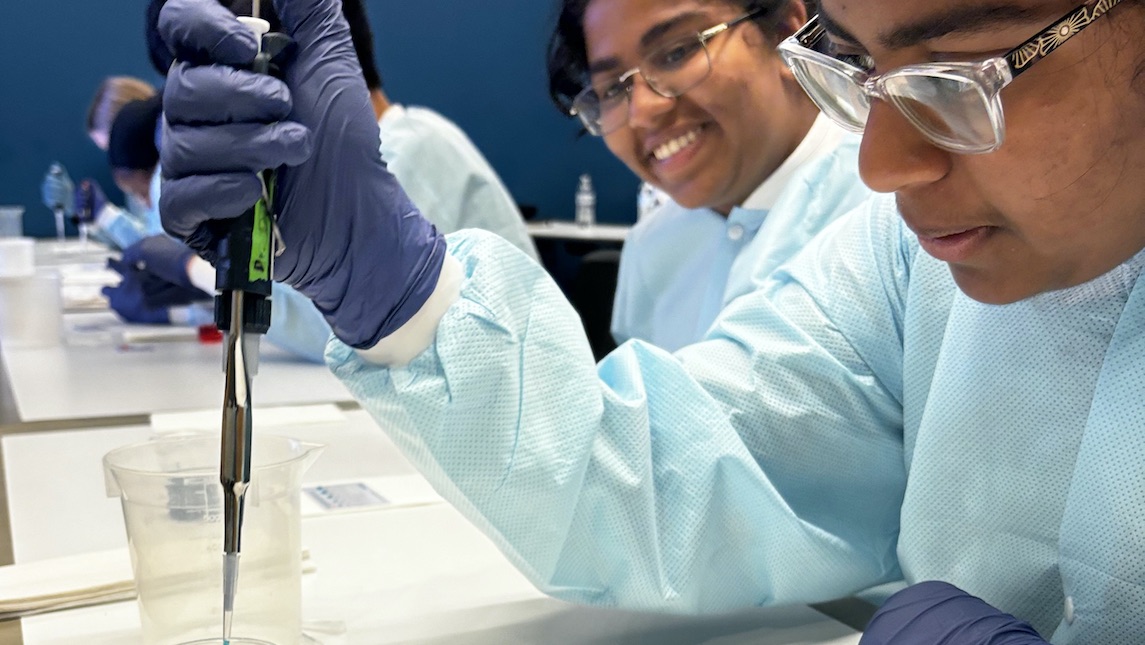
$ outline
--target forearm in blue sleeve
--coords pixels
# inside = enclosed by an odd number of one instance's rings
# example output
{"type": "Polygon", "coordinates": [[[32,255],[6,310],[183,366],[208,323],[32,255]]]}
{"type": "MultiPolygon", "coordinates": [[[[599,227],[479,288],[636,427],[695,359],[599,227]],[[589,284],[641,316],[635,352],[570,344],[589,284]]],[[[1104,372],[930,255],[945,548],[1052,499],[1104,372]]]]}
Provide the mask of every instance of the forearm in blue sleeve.
{"type": "MultiPolygon", "coordinates": [[[[835,370],[815,381],[843,393],[859,387],[861,394],[828,398],[837,408],[794,413],[783,388],[799,378],[797,360],[755,373],[764,354],[745,350],[729,338],[706,343],[714,363],[704,365],[701,351],[686,362],[644,343],[627,343],[596,367],[577,316],[543,269],[495,236],[469,230],[449,236],[449,248],[466,273],[460,298],[442,318],[434,344],[404,368],[388,369],[364,362],[352,349],[334,340],[326,353],[330,367],[446,498],[486,531],[541,590],[574,602],[685,613],[721,611],[755,605],[826,600],[899,576],[894,549],[904,479],[898,405],[863,376],[851,377],[823,350],[801,345],[777,350],[816,355],[815,368],[835,370]],[[743,386],[737,394],[710,379],[722,370],[740,378],[743,386]],[[786,440],[785,466],[771,473],[760,463],[778,462],[786,440]],[[788,441],[801,433],[815,438],[802,443],[788,441]],[[830,513],[819,510],[813,499],[825,500],[830,513]],[[782,428],[775,443],[765,436],[782,428]]],[[[799,336],[791,329],[774,335],[799,336]]]]}

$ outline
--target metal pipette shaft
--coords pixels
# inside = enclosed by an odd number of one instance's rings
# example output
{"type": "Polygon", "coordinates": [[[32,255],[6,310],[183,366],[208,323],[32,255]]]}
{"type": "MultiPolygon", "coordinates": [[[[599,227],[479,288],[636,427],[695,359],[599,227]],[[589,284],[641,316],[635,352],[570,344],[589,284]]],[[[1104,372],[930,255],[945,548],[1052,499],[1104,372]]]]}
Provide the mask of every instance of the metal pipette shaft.
{"type": "MultiPolygon", "coordinates": [[[[224,639],[229,641],[234,597],[237,590],[238,560],[241,544],[241,530],[246,488],[249,484],[251,424],[250,376],[246,369],[244,350],[243,291],[235,289],[231,294],[231,324],[226,347],[224,409],[220,478],[224,493],[224,639]]],[[[252,18],[260,18],[260,0],[252,0],[252,18]]]]}
{"type": "Polygon", "coordinates": [[[237,589],[238,572],[245,493],[250,481],[250,470],[252,417],[250,391],[251,379],[247,360],[242,316],[244,309],[244,292],[237,289],[231,292],[231,323],[226,346],[226,365],[220,479],[223,488],[224,508],[224,577],[223,584],[224,642],[229,641],[233,619],[234,600],[237,589]]]}

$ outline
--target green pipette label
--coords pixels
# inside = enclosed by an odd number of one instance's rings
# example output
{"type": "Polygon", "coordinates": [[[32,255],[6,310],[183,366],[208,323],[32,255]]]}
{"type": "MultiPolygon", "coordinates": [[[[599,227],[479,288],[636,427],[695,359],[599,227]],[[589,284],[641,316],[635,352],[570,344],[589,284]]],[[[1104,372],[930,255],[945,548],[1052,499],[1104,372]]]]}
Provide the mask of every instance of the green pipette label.
{"type": "Polygon", "coordinates": [[[250,282],[270,281],[270,256],[272,228],[271,220],[264,200],[260,199],[256,204],[255,209],[252,236],[252,245],[248,270],[248,278],[250,282]]]}

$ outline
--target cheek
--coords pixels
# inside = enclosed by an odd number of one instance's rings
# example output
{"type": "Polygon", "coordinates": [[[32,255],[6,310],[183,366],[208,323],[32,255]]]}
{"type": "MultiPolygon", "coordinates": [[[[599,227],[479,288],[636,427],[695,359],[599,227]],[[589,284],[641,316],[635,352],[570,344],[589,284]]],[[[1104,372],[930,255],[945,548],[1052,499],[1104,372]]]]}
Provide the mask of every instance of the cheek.
{"type": "Polygon", "coordinates": [[[648,173],[645,168],[645,161],[640,151],[640,146],[630,129],[622,128],[604,137],[604,143],[611,153],[642,179],[648,180],[648,173]]]}
{"type": "Polygon", "coordinates": [[[713,75],[711,86],[705,93],[704,107],[727,130],[732,133],[733,139],[747,147],[758,147],[777,138],[784,139],[784,130],[789,127],[792,106],[785,83],[788,72],[776,56],[763,56],[753,53],[723,67],[728,73],[713,75]]]}
{"type": "Polygon", "coordinates": [[[1117,180],[1109,174],[1124,150],[1114,142],[1112,132],[1117,130],[1111,104],[1102,97],[1108,97],[1108,90],[1095,87],[1080,87],[1075,84],[1068,96],[1034,97],[1007,103],[1007,133],[1003,148],[996,153],[982,157],[976,173],[983,185],[990,186],[991,197],[1008,212],[1039,212],[1052,221],[1054,213],[1066,211],[1076,218],[1077,206],[1094,195],[1107,193],[1117,180]]]}

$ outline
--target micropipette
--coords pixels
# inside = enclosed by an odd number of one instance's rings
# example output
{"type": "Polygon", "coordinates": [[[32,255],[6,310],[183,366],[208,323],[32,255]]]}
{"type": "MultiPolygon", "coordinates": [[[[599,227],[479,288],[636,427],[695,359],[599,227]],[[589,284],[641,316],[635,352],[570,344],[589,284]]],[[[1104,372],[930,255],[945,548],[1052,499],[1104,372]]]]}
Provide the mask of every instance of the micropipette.
{"type": "MultiPolygon", "coordinates": [[[[271,317],[272,242],[274,225],[270,212],[273,172],[267,171],[260,175],[263,185],[263,197],[248,211],[232,222],[220,249],[216,277],[215,322],[219,329],[226,332],[224,370],[225,374],[220,469],[220,483],[224,489],[223,643],[229,645],[232,630],[235,599],[238,587],[239,562],[245,494],[250,482],[252,428],[251,381],[257,369],[259,335],[267,332],[271,317]]],[[[251,18],[238,18],[256,34],[260,47],[251,71],[267,74],[277,70],[277,57],[286,51],[290,41],[283,34],[269,34],[269,23],[259,19],[259,1],[255,0],[251,18]]]]}
{"type": "MultiPolygon", "coordinates": [[[[66,205],[58,202],[49,206],[53,212],[57,234],[57,238],[59,242],[64,242],[66,238],[65,225],[66,205]]],[[[70,179],[61,165],[57,163],[52,163],[49,169],[49,175],[60,180],[65,179],[70,184],[70,179]]]]}

